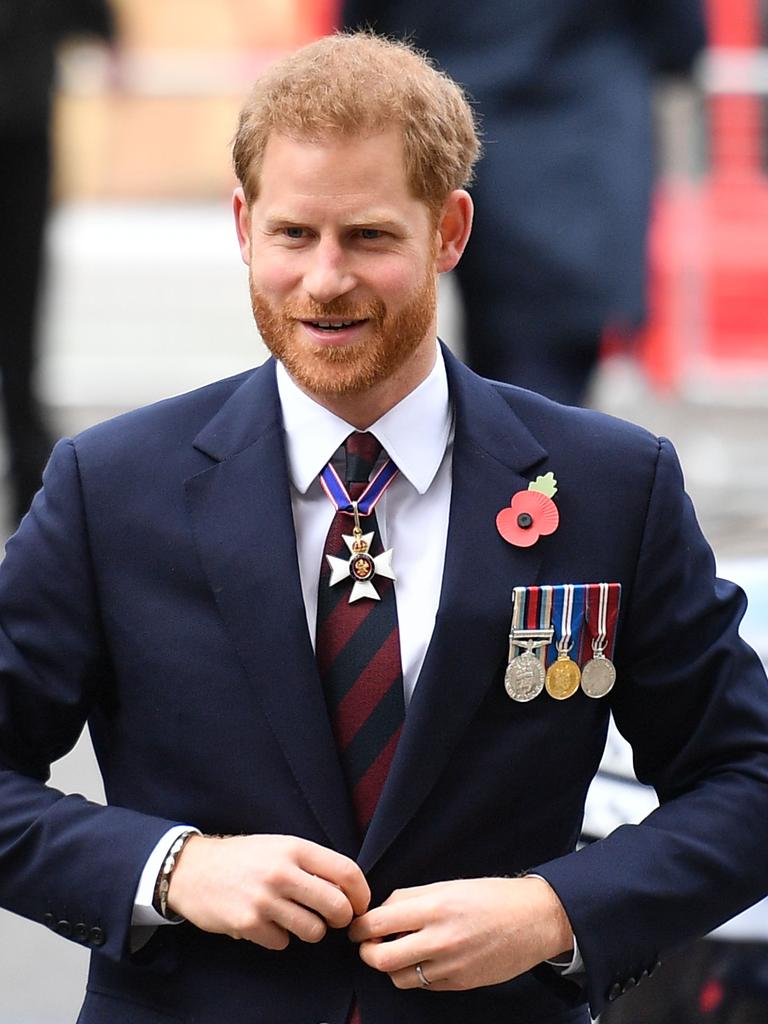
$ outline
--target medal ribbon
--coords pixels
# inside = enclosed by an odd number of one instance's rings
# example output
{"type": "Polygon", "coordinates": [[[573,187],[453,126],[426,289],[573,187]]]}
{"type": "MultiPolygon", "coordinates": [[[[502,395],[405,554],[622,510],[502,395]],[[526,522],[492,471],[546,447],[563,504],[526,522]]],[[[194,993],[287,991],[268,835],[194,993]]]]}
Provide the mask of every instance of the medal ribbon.
{"type": "MultiPolygon", "coordinates": [[[[358,513],[363,516],[367,516],[371,514],[382,496],[399,472],[398,468],[390,458],[386,461],[367,486],[356,503],[358,513]]],[[[320,483],[329,499],[337,511],[353,515],[355,511],[354,505],[343,482],[330,462],[324,468],[320,475],[320,483]]]]}
{"type": "Polygon", "coordinates": [[[593,652],[602,654],[609,659],[613,657],[616,638],[616,626],[620,604],[621,588],[621,583],[597,583],[588,585],[588,611],[587,618],[589,630],[592,640],[593,652]]]}
{"type": "Polygon", "coordinates": [[[565,584],[554,588],[554,596],[552,612],[552,621],[557,635],[559,621],[559,636],[556,642],[556,648],[559,653],[563,652],[568,653],[574,645],[574,636],[578,639],[580,635],[584,618],[585,606],[585,598],[584,587],[571,584],[565,584]]]}
{"type": "MultiPolygon", "coordinates": [[[[526,646],[521,643],[515,643],[513,639],[515,631],[551,629],[552,592],[554,588],[550,585],[527,587],[515,587],[513,591],[513,612],[512,617],[509,656],[510,661],[526,646]]],[[[537,642],[530,651],[546,668],[548,647],[547,643],[537,642]]]]}

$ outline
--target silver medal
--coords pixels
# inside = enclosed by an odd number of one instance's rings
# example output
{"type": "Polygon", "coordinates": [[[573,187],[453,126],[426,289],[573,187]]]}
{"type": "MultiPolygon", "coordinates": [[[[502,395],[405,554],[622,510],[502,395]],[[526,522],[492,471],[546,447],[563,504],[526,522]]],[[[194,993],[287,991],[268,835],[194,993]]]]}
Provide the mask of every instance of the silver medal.
{"type": "Polygon", "coordinates": [[[616,670],[613,662],[596,650],[595,656],[584,665],[581,677],[581,688],[586,695],[592,698],[602,698],[610,692],[616,680],[616,670]]]}
{"type": "Polygon", "coordinates": [[[509,637],[509,649],[508,662],[504,678],[504,684],[506,692],[510,698],[518,702],[529,702],[539,695],[544,687],[546,672],[541,658],[532,652],[544,648],[552,641],[553,631],[551,626],[544,628],[523,628],[527,590],[523,586],[514,589],[514,605],[509,637]]]}
{"type": "Polygon", "coordinates": [[[525,651],[511,659],[507,666],[505,674],[505,689],[510,698],[519,702],[527,702],[538,696],[544,688],[545,676],[545,671],[540,659],[529,650],[525,651]]]}
{"type": "Polygon", "coordinates": [[[583,667],[581,679],[581,688],[588,697],[597,699],[605,696],[610,692],[616,680],[616,670],[612,661],[606,657],[603,652],[607,643],[607,616],[609,589],[607,583],[599,583],[599,599],[597,633],[592,642],[593,656],[583,667]]]}

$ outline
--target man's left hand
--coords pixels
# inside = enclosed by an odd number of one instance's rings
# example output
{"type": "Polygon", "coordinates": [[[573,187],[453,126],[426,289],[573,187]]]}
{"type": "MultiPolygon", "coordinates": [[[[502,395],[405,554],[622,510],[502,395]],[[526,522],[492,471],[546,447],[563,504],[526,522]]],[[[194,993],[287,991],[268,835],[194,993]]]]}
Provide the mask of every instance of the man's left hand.
{"type": "Polygon", "coordinates": [[[351,940],[360,943],[360,956],[369,966],[388,974],[395,986],[401,989],[424,987],[435,991],[464,990],[506,982],[547,959],[554,959],[573,947],[572,929],[559,898],[545,880],[534,877],[515,878],[488,878],[448,881],[395,891],[383,904],[359,917],[348,930],[351,940]],[[424,982],[415,968],[420,965],[424,982]]]}

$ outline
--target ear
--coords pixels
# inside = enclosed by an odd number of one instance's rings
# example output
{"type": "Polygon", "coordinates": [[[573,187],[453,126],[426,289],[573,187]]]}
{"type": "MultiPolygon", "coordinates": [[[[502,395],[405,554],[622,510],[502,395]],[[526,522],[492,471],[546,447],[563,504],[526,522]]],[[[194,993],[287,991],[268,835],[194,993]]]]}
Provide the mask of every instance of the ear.
{"type": "Polygon", "coordinates": [[[458,263],[463,253],[470,235],[473,217],[473,203],[469,194],[464,190],[454,190],[448,197],[441,212],[437,227],[437,242],[436,269],[438,273],[444,273],[453,269],[458,263]]]}
{"type": "Polygon", "coordinates": [[[243,261],[246,265],[250,264],[251,251],[250,232],[250,210],[242,187],[237,187],[233,194],[233,210],[239,246],[243,261]]]}

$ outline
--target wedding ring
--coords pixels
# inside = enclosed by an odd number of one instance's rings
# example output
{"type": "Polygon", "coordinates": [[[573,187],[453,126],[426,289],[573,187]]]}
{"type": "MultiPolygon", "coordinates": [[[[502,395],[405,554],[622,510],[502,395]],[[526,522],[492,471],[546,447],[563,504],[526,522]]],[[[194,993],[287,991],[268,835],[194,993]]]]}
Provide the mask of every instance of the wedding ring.
{"type": "Polygon", "coordinates": [[[426,977],[423,971],[422,964],[418,962],[415,966],[415,970],[417,974],[420,984],[424,987],[428,987],[432,984],[426,977]]]}

